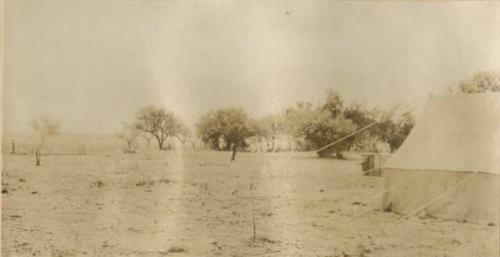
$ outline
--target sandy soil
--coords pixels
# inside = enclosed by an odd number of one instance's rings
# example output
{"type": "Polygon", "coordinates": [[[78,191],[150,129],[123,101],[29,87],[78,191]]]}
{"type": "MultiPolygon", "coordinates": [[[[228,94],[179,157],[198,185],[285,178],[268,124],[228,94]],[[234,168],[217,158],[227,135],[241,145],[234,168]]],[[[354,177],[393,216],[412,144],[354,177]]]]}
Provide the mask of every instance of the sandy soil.
{"type": "Polygon", "coordinates": [[[393,257],[498,256],[498,225],[462,223],[435,219],[412,217],[400,223],[396,223],[401,216],[393,213],[381,212],[380,207],[382,187],[381,177],[362,177],[359,161],[322,160],[302,154],[238,154],[236,162],[229,163],[229,153],[207,152],[165,152],[159,153],[130,155],[44,156],[42,167],[34,167],[32,156],[4,156],[3,186],[9,192],[2,194],[2,256],[267,256],[362,256],[393,257]],[[256,241],[252,239],[255,218],[256,241]]]}

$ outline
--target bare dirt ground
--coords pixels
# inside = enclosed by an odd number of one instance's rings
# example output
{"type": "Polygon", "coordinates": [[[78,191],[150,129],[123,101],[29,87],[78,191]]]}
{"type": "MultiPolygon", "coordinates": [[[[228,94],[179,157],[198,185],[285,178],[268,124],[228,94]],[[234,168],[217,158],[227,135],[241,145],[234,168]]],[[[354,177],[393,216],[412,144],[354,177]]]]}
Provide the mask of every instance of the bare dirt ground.
{"type": "Polygon", "coordinates": [[[397,224],[400,215],[381,211],[380,206],[383,187],[381,177],[362,177],[358,160],[322,160],[303,154],[261,154],[239,153],[235,162],[229,163],[229,153],[209,152],[155,152],[148,156],[144,154],[128,155],[44,156],[42,167],[34,167],[32,156],[4,156],[3,186],[9,192],[2,194],[2,256],[264,256],[319,256],[436,257],[455,256],[472,257],[498,256],[498,224],[475,224],[414,217],[397,224]],[[255,217],[256,241],[252,241],[255,217]]]}

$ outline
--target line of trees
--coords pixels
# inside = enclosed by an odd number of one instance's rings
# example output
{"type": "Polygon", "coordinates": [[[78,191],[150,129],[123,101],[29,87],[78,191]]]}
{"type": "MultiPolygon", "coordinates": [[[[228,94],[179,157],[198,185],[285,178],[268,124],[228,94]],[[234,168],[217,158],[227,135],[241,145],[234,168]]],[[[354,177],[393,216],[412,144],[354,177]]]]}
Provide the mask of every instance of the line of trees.
{"type": "MultiPolygon", "coordinates": [[[[347,104],[337,92],[330,90],[327,94],[325,102],[316,106],[308,102],[301,102],[289,108],[283,113],[265,116],[260,118],[252,119],[240,108],[226,108],[212,111],[202,116],[196,126],[198,137],[212,149],[217,151],[232,150],[232,161],[237,149],[244,150],[249,146],[249,141],[260,142],[265,142],[268,151],[290,150],[307,151],[315,150],[329,143],[354,132],[370,124],[375,123],[375,125],[362,132],[318,153],[319,157],[332,157],[343,158],[343,153],[348,150],[379,152],[380,143],[386,143],[391,153],[399,148],[411,131],[415,123],[414,114],[410,111],[401,112],[397,106],[390,110],[370,109],[358,103],[347,104]],[[277,147],[277,141],[288,141],[288,147],[277,147]]],[[[455,90],[450,90],[451,93],[462,94],[500,92],[500,74],[496,71],[479,71],[470,78],[459,82],[455,90]]]]}
{"type": "Polygon", "coordinates": [[[326,100],[323,104],[315,106],[311,103],[298,103],[279,115],[270,115],[254,119],[250,118],[243,109],[231,107],[212,111],[202,116],[196,126],[199,138],[213,149],[218,151],[231,150],[233,154],[231,159],[233,160],[237,149],[244,151],[248,146],[251,139],[255,142],[264,142],[267,146],[267,152],[279,151],[276,146],[278,141],[288,141],[288,150],[292,149],[291,145],[295,145],[292,150],[305,151],[315,150],[335,140],[345,136],[373,122],[378,122],[375,126],[355,137],[349,138],[342,142],[319,153],[320,157],[328,157],[335,156],[342,159],[345,150],[378,151],[377,144],[381,142],[387,143],[393,151],[397,149],[409,133],[415,122],[412,112],[405,112],[400,115],[396,115],[396,109],[386,112],[376,109],[370,110],[359,104],[346,105],[340,95],[334,91],[328,91],[326,100]]]}
{"type": "MultiPolygon", "coordinates": [[[[400,112],[397,107],[390,110],[370,109],[359,103],[346,103],[338,92],[329,90],[324,102],[316,105],[308,102],[300,102],[281,113],[252,118],[242,108],[230,107],[210,111],[202,116],[196,125],[197,136],[206,146],[217,151],[232,151],[231,160],[235,159],[237,150],[246,151],[253,143],[265,144],[266,151],[271,152],[292,150],[301,151],[315,150],[329,143],[356,131],[372,123],[377,123],[359,134],[318,153],[322,157],[333,157],[341,158],[346,150],[379,152],[380,143],[385,143],[391,152],[397,149],[409,134],[415,123],[414,115],[410,111],[400,112]]],[[[168,149],[168,140],[174,139],[184,145],[191,134],[184,122],[172,112],[162,107],[146,106],[138,111],[134,121],[123,124],[123,128],[117,135],[123,143],[122,148],[124,153],[136,153],[139,138],[143,139],[148,150],[152,141],[156,141],[159,151],[168,149]]],[[[475,74],[470,78],[459,82],[455,89],[451,89],[449,93],[460,94],[500,92],[500,73],[496,71],[482,71],[475,74]]],[[[60,133],[60,124],[49,116],[45,115],[31,121],[30,125],[37,136],[37,141],[33,150],[35,157],[35,165],[40,166],[42,153],[45,149],[49,139],[60,133]]]]}

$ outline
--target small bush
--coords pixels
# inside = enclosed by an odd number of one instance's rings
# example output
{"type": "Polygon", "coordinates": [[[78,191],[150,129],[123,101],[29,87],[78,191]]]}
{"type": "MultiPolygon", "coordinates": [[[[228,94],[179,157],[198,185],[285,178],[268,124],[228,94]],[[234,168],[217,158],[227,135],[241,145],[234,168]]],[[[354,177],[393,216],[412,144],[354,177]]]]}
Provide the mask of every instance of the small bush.
{"type": "Polygon", "coordinates": [[[101,188],[106,187],[106,183],[102,181],[99,180],[95,182],[91,185],[98,188],[101,188]]]}
{"type": "Polygon", "coordinates": [[[163,183],[167,184],[171,182],[170,180],[165,178],[162,178],[158,180],[159,183],[163,183]]]}

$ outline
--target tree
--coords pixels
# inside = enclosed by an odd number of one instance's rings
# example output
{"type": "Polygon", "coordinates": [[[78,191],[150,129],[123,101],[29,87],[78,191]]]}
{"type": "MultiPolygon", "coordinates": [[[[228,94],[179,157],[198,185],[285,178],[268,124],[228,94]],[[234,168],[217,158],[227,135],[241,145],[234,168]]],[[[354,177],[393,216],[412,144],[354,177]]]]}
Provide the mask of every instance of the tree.
{"type": "MultiPolygon", "coordinates": [[[[305,132],[307,142],[312,150],[315,150],[323,146],[328,143],[333,142],[353,132],[359,127],[364,126],[366,115],[361,105],[354,105],[347,108],[344,107],[344,102],[339,93],[333,90],[329,90],[327,93],[326,101],[318,111],[313,122],[306,127],[305,132]],[[349,118],[356,119],[355,123],[349,118]]],[[[317,153],[321,157],[328,157],[335,153],[337,158],[343,158],[343,152],[351,148],[356,141],[357,137],[350,137],[334,145],[317,153]]]]}
{"type": "Polygon", "coordinates": [[[185,123],[179,123],[177,127],[177,132],[174,136],[182,145],[183,149],[185,149],[185,144],[187,140],[188,137],[190,137],[191,133],[188,127],[183,124],[185,123]]]}
{"type": "Polygon", "coordinates": [[[409,111],[403,112],[398,119],[394,118],[399,109],[398,105],[387,111],[384,111],[376,109],[369,110],[360,104],[352,104],[344,110],[343,114],[345,118],[353,122],[357,130],[374,123],[375,125],[355,136],[352,141],[354,143],[349,148],[366,151],[378,151],[377,146],[379,142],[387,142],[392,152],[399,148],[411,131],[415,123],[415,119],[413,113],[409,111]]]}
{"type": "Polygon", "coordinates": [[[400,117],[397,122],[398,132],[396,137],[394,141],[390,144],[391,148],[392,152],[393,151],[401,146],[404,141],[408,136],[415,125],[416,122],[413,113],[409,111],[402,113],[400,117]]]}
{"type": "Polygon", "coordinates": [[[231,150],[232,154],[231,161],[235,160],[236,153],[239,148],[243,149],[248,146],[246,140],[255,134],[254,128],[245,111],[242,108],[231,107],[212,111],[202,116],[196,125],[199,138],[205,143],[210,145],[214,150],[231,150]],[[221,147],[221,141],[223,141],[223,145],[221,147]]]}
{"type": "MultiPolygon", "coordinates": [[[[367,126],[376,122],[376,110],[370,110],[361,104],[357,103],[354,103],[345,108],[343,115],[345,119],[351,120],[354,126],[355,126],[355,130],[359,130],[367,126]]],[[[377,130],[373,126],[357,134],[351,139],[352,144],[348,147],[360,151],[376,151],[376,147],[378,140],[377,130]]]]}
{"type": "Polygon", "coordinates": [[[218,151],[225,149],[227,147],[221,145],[220,140],[221,142],[223,134],[225,129],[221,124],[219,111],[214,110],[207,113],[201,117],[196,125],[197,132],[198,136],[202,141],[204,143],[209,145],[211,149],[218,151]]]}
{"type": "Polygon", "coordinates": [[[146,153],[149,153],[149,148],[151,141],[153,138],[153,136],[151,134],[147,133],[140,133],[139,136],[145,140],[145,143],[146,153]]]}
{"type": "Polygon", "coordinates": [[[165,150],[164,144],[169,137],[174,137],[181,140],[188,136],[189,132],[188,128],[184,124],[181,120],[176,117],[174,113],[167,110],[161,107],[148,106],[143,108],[137,113],[136,117],[135,128],[143,132],[152,135],[156,139],[158,144],[159,150],[165,150]]]}
{"type": "Polygon", "coordinates": [[[500,92],[500,72],[496,71],[481,71],[476,73],[469,79],[461,81],[458,86],[458,92],[466,94],[477,93],[496,92],[500,92]]]}
{"type": "MultiPolygon", "coordinates": [[[[288,108],[285,113],[283,119],[283,127],[285,134],[295,141],[298,150],[306,150],[306,144],[305,140],[304,129],[307,125],[311,123],[314,116],[319,111],[311,103],[307,102],[299,102],[293,107],[288,108]]],[[[291,142],[289,142],[290,147],[291,149],[291,142]]]]}
{"type": "Polygon", "coordinates": [[[400,115],[399,119],[396,120],[393,118],[394,114],[389,112],[382,113],[376,126],[377,130],[378,130],[381,141],[386,142],[390,147],[392,153],[401,146],[404,141],[410,133],[416,122],[413,113],[408,110],[400,115]]]}
{"type": "MultiPolygon", "coordinates": [[[[307,146],[306,149],[314,150],[318,149],[326,144],[339,139],[355,131],[355,126],[351,120],[345,119],[342,115],[332,118],[330,112],[326,110],[317,110],[313,120],[304,127],[304,133],[307,146]]],[[[318,153],[320,157],[329,157],[333,154],[335,154],[337,158],[343,158],[343,152],[348,149],[349,149],[352,144],[354,138],[351,137],[323,150],[318,153]]]]}
{"type": "Polygon", "coordinates": [[[277,115],[268,115],[254,121],[254,126],[255,134],[259,139],[263,139],[266,143],[269,152],[274,152],[276,149],[276,140],[284,131],[285,126],[282,117],[277,115]]]}
{"type": "Polygon", "coordinates": [[[346,119],[349,119],[359,128],[366,126],[376,121],[375,116],[374,118],[374,113],[361,104],[357,103],[355,103],[350,105],[344,110],[343,115],[346,119]]]}
{"type": "Polygon", "coordinates": [[[327,91],[327,95],[325,104],[323,105],[322,109],[330,112],[332,117],[336,117],[343,114],[344,108],[344,102],[341,97],[339,93],[331,89],[327,91]]]}
{"type": "Polygon", "coordinates": [[[134,153],[136,152],[137,144],[137,140],[141,133],[141,131],[137,129],[134,125],[123,123],[123,127],[121,131],[117,134],[117,137],[122,140],[124,144],[123,144],[122,148],[125,154],[126,153],[134,153]]]}
{"type": "MultiPolygon", "coordinates": [[[[350,120],[344,117],[345,110],[343,101],[339,93],[329,89],[325,103],[316,108],[310,103],[299,103],[294,107],[287,109],[284,118],[285,132],[293,137],[302,150],[316,150],[327,144],[343,137],[352,132],[356,129],[356,125],[350,120]]],[[[343,157],[343,151],[349,149],[354,142],[354,138],[349,138],[333,146],[323,150],[318,153],[320,157],[328,157],[334,154],[339,158],[343,157]]]]}
{"type": "Polygon", "coordinates": [[[46,114],[36,119],[33,119],[30,123],[31,128],[36,132],[37,136],[37,142],[35,148],[35,155],[36,161],[35,165],[40,167],[41,163],[41,155],[43,150],[47,143],[50,138],[59,134],[60,127],[60,123],[56,121],[46,114]]]}

